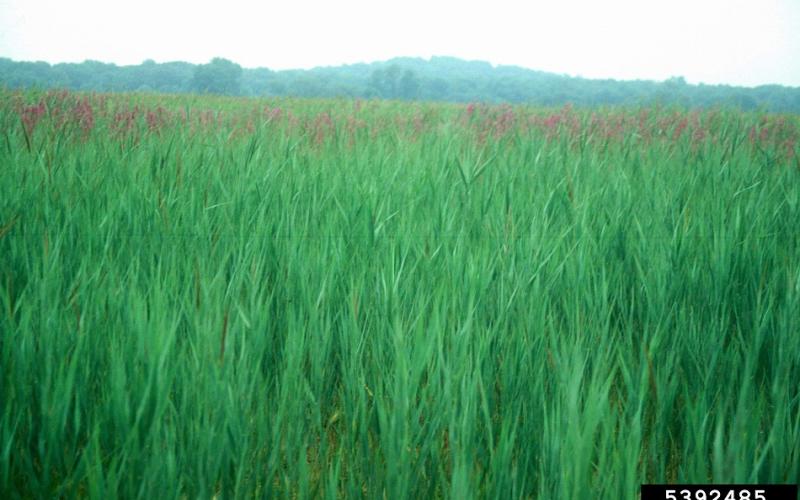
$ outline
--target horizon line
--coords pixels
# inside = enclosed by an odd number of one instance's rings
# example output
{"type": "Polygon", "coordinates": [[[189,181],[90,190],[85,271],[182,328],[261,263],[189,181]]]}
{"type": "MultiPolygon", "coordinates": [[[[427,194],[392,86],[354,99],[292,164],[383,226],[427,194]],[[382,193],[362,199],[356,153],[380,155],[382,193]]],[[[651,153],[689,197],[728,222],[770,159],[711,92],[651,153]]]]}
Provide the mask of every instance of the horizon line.
{"type": "Polygon", "coordinates": [[[150,61],[156,64],[162,64],[183,63],[198,66],[210,63],[214,59],[225,59],[234,63],[247,70],[257,70],[264,69],[276,72],[299,71],[309,71],[362,65],[366,66],[391,62],[398,59],[415,59],[430,63],[435,59],[452,59],[469,63],[479,63],[488,64],[492,69],[505,68],[514,68],[568,78],[592,81],[637,82],[646,82],[665,83],[671,80],[682,80],[687,85],[729,87],[754,89],[762,87],[780,87],[792,89],[800,89],[800,85],[792,85],[774,82],[751,85],[728,83],[711,83],[700,81],[691,81],[679,74],[664,79],[642,78],[587,77],[579,73],[566,73],[546,70],[515,64],[509,64],[497,63],[483,59],[465,58],[449,55],[411,56],[406,55],[396,56],[386,59],[379,59],[368,61],[346,62],[335,64],[328,64],[300,67],[272,68],[268,66],[251,66],[242,64],[233,59],[220,55],[212,57],[204,62],[195,62],[177,59],[169,60],[157,60],[153,58],[147,58],[137,63],[126,63],[88,58],[81,60],[64,60],[58,61],[39,59],[34,60],[24,59],[18,59],[0,54],[0,58],[9,60],[15,63],[45,63],[51,66],[66,64],[81,64],[92,62],[119,67],[131,67],[140,66],[150,61]]]}

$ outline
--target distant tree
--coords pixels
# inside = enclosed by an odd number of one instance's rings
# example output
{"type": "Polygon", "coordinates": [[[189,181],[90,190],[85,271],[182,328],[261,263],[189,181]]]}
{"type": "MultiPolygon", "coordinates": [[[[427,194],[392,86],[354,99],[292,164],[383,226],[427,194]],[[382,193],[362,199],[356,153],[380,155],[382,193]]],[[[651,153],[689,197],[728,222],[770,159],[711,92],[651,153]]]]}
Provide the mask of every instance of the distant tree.
{"type": "Polygon", "coordinates": [[[246,95],[266,95],[270,93],[269,84],[274,78],[274,74],[271,70],[264,68],[256,68],[243,71],[242,82],[242,92],[246,95]]]}
{"type": "Polygon", "coordinates": [[[238,95],[241,91],[241,82],[243,70],[238,64],[223,58],[213,58],[209,64],[195,66],[191,87],[193,90],[204,93],[227,94],[238,95]]]}
{"type": "Polygon", "coordinates": [[[375,92],[378,96],[389,99],[393,99],[401,97],[400,93],[401,83],[400,81],[403,75],[402,68],[397,64],[392,64],[387,67],[374,70],[371,75],[369,85],[375,92]]]}
{"type": "Polygon", "coordinates": [[[665,84],[669,86],[674,88],[678,88],[683,87],[687,85],[685,78],[681,76],[673,76],[665,81],[665,84]]]}
{"type": "Polygon", "coordinates": [[[400,80],[403,69],[397,64],[392,64],[385,70],[384,88],[385,88],[387,97],[391,98],[395,98],[399,97],[400,91],[400,80]]]}
{"type": "Polygon", "coordinates": [[[448,96],[450,86],[447,79],[440,77],[436,77],[427,81],[424,86],[424,89],[426,93],[426,98],[437,100],[446,100],[448,96]]]}
{"type": "Polygon", "coordinates": [[[279,78],[275,78],[267,82],[266,90],[269,94],[276,95],[284,95],[288,94],[288,86],[284,81],[279,78]]]}
{"type": "Polygon", "coordinates": [[[732,100],[742,109],[746,111],[749,111],[757,109],[758,103],[755,98],[743,92],[740,92],[733,96],[732,100]]]}
{"type": "Polygon", "coordinates": [[[420,88],[420,83],[415,73],[411,70],[405,70],[399,82],[399,97],[410,100],[418,97],[420,88]]]}

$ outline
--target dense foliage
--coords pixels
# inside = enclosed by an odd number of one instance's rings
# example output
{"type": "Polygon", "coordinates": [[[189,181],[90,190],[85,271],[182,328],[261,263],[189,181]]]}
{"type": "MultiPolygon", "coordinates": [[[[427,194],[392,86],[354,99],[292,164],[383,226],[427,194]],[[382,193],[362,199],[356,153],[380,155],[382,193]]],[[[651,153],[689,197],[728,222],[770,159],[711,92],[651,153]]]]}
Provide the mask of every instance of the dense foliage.
{"type": "Polygon", "coordinates": [[[336,100],[53,93],[2,93],[0,112],[0,485],[3,497],[163,498],[324,497],[369,498],[636,498],[640,482],[797,482],[800,472],[800,174],[797,116],[647,107],[603,110],[336,100]]]}
{"type": "Polygon", "coordinates": [[[570,103],[581,106],[610,105],[675,104],[698,107],[723,105],[742,109],[800,113],[800,89],[773,85],[750,88],[725,86],[689,85],[680,76],[663,82],[638,81],[588,80],[510,66],[493,66],[485,62],[467,61],[446,57],[435,57],[429,60],[414,58],[399,58],[384,62],[302,70],[272,71],[265,69],[243,69],[233,62],[218,58],[203,66],[177,62],[158,64],[151,60],[135,66],[119,66],[92,61],[76,64],[58,64],[18,62],[0,58],[0,84],[12,88],[68,88],[73,90],[186,92],[257,96],[350,97],[462,102],[479,101],[490,103],[523,103],[550,106],[570,103]]]}

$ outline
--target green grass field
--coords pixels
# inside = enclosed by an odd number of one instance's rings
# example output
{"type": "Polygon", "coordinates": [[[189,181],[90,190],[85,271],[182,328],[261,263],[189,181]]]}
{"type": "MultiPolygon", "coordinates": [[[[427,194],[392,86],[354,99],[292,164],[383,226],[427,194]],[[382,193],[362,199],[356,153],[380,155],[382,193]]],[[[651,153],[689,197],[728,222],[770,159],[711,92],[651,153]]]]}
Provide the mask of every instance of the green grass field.
{"type": "Polygon", "coordinates": [[[658,108],[578,110],[331,100],[261,100],[188,96],[1,92],[0,107],[0,488],[2,498],[434,498],[635,499],[642,482],[724,482],[797,483],[800,472],[800,116],[658,108]]]}

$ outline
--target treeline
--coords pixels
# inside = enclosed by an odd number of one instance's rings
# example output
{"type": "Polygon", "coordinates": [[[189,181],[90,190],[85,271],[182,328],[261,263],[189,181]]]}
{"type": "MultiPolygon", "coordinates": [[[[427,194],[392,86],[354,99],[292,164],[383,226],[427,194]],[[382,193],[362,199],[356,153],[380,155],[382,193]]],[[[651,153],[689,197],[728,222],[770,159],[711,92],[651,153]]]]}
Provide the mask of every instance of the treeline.
{"type": "Polygon", "coordinates": [[[235,95],[258,96],[347,97],[498,103],[502,102],[559,105],[569,103],[588,106],[649,103],[678,104],[691,107],[732,106],[747,110],[760,109],[776,112],[800,112],[800,88],[771,85],[750,88],[721,85],[689,85],[680,76],[663,82],[638,81],[591,80],[509,66],[493,66],[487,62],[467,61],[449,57],[435,57],[429,60],[418,58],[398,58],[383,62],[299,70],[274,71],[264,68],[248,69],[226,59],[216,58],[207,64],[198,65],[182,62],[159,63],[149,60],[139,65],[121,66],[94,61],[50,65],[45,62],[20,62],[0,57],[0,85],[12,88],[63,88],[98,91],[147,91],[173,93],[213,93],[235,95]]]}

